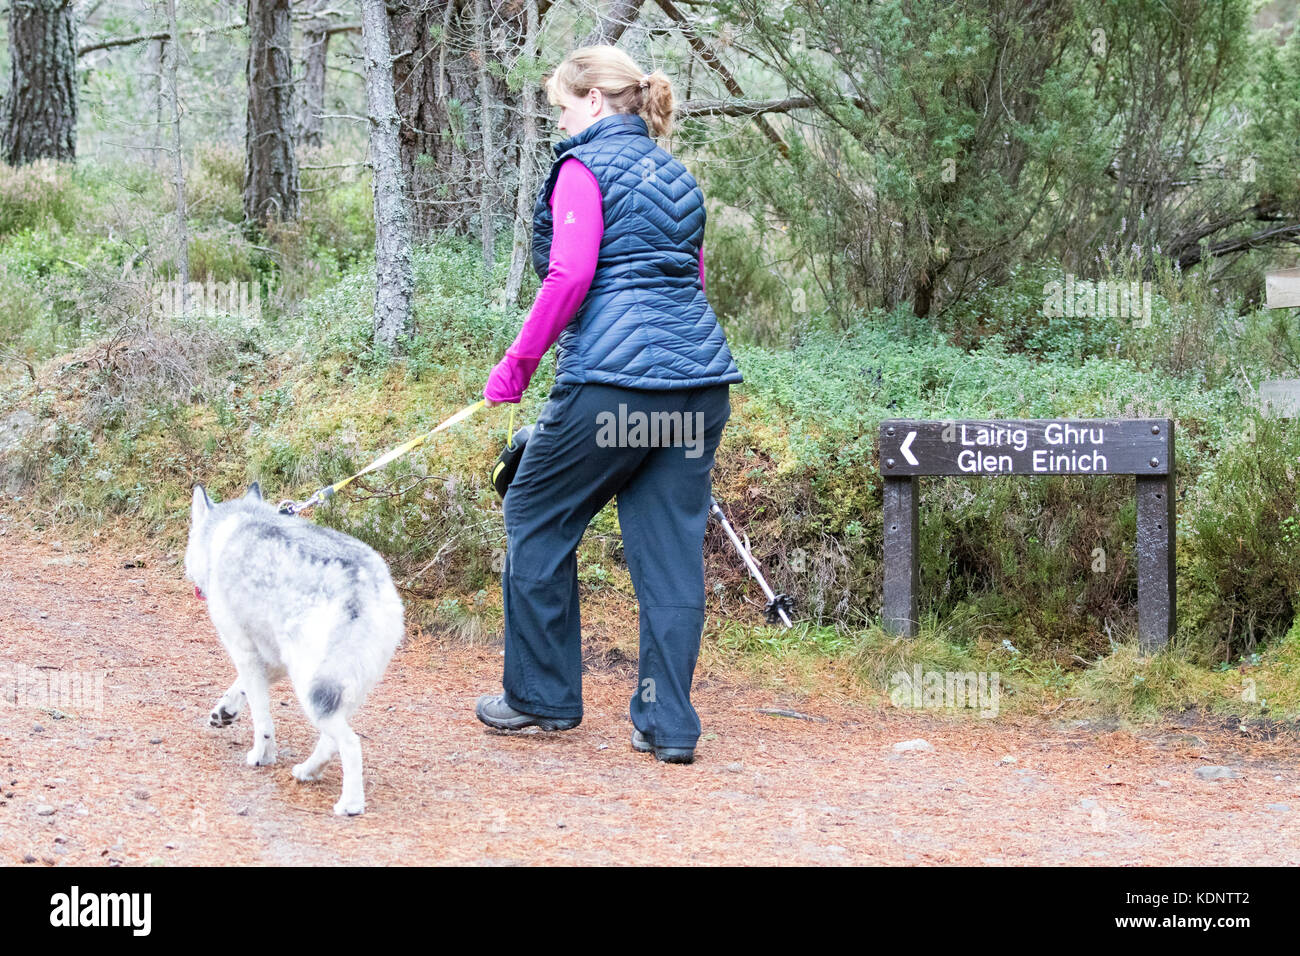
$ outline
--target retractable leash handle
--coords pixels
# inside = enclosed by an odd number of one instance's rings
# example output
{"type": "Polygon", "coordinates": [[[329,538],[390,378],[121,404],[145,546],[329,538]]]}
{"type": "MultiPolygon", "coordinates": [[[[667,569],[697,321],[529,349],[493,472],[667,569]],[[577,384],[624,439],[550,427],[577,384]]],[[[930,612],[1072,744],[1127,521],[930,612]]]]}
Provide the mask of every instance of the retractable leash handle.
{"type": "Polygon", "coordinates": [[[787,629],[793,627],[789,615],[793,609],[793,603],[790,597],[784,593],[774,594],[749,550],[742,542],[726,517],[716,499],[710,496],[710,512],[715,515],[740,555],[751,574],[759,584],[768,600],[764,611],[769,623],[776,623],[779,619],[787,629]]]}

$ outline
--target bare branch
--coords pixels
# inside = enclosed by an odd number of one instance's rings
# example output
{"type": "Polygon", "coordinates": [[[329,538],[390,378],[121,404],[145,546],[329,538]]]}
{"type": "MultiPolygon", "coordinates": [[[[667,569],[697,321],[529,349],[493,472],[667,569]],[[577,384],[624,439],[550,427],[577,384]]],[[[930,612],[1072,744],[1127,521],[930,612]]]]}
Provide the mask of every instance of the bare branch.
{"type": "MultiPolygon", "coordinates": [[[[744,98],[744,93],[738,82],[714,51],[698,37],[685,16],[674,4],[671,0],[655,0],[668,17],[674,21],[697,57],[707,66],[721,77],[728,91],[734,96],[744,98]]],[[[788,156],[788,147],[763,116],[759,114],[751,114],[765,136],[777,146],[783,156],[788,156]]]]}
{"type": "MultiPolygon", "coordinates": [[[[169,31],[160,31],[152,33],[106,39],[80,47],[78,51],[78,56],[83,56],[94,51],[116,48],[140,43],[170,39],[172,35],[169,31]]],[[[185,37],[243,29],[247,25],[243,20],[222,26],[210,28],[196,28],[178,34],[185,37]]]]}
{"type": "Polygon", "coordinates": [[[1211,258],[1240,253],[1266,246],[1300,242],[1300,222],[1294,222],[1223,240],[1211,244],[1204,250],[1198,245],[1179,256],[1176,260],[1180,268],[1187,269],[1201,262],[1203,258],[1211,258]]]}
{"type": "Polygon", "coordinates": [[[674,113],[681,117],[718,115],[735,116],[756,116],[766,113],[786,113],[794,109],[809,108],[818,105],[814,98],[805,96],[771,100],[725,99],[695,99],[679,103],[674,113]]]}

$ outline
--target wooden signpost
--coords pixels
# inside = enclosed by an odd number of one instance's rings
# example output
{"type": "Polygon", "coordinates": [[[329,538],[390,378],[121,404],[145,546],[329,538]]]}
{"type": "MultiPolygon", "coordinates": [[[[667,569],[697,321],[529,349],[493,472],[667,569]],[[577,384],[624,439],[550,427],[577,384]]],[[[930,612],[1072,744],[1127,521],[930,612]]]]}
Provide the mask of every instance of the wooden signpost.
{"type": "Polygon", "coordinates": [[[1300,269],[1292,268],[1265,273],[1265,298],[1266,308],[1271,309],[1300,307],[1300,269]]]}
{"type": "Polygon", "coordinates": [[[1144,653],[1166,644],[1175,627],[1175,475],[1173,421],[1169,419],[1007,420],[965,420],[945,421],[888,419],[881,422],[879,456],[884,485],[884,554],[883,619],[887,631],[913,637],[917,624],[918,553],[918,478],[922,476],[1136,475],[1139,640],[1144,653]]]}

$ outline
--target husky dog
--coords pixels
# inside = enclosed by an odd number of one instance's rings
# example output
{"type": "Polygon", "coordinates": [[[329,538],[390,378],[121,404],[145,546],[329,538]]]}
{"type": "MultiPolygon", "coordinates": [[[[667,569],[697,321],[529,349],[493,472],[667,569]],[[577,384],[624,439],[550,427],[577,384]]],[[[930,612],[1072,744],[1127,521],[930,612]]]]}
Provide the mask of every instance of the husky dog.
{"type": "Polygon", "coordinates": [[[246,703],[251,710],[254,743],[245,760],[250,767],[274,764],[276,752],[268,685],[287,674],[308,718],[321,734],[313,753],[291,771],[298,781],[316,780],[337,749],[344,769],[342,796],[333,809],[337,815],[355,815],[365,811],[360,740],[347,722],[383,673],[404,632],[403,607],[384,560],[370,547],[343,533],[283,514],[264,500],[256,482],[242,498],[214,505],[201,484],[194,487],[185,569],[199,597],[206,599],[212,621],[236,668],[237,679],[214,706],[209,719],[210,726],[230,725],[246,703]]]}

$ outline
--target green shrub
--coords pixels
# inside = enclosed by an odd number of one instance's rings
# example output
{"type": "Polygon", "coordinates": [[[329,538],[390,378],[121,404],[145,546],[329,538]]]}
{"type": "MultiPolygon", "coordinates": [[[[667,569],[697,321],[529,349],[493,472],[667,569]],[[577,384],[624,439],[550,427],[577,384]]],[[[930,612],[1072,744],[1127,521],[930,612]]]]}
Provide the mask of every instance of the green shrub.
{"type": "Polygon", "coordinates": [[[75,180],[75,167],[72,163],[61,164],[47,159],[18,167],[0,164],[0,237],[26,229],[39,228],[53,228],[67,232],[71,230],[78,215],[84,214],[81,192],[75,180]]]}
{"type": "MultiPolygon", "coordinates": [[[[210,278],[216,282],[223,283],[232,280],[243,282],[258,282],[261,274],[254,264],[254,251],[245,238],[235,230],[227,230],[218,234],[206,233],[193,236],[189,244],[189,259],[190,281],[204,282],[210,278]]],[[[174,275],[169,269],[164,273],[174,275]]]]}
{"type": "MultiPolygon", "coordinates": [[[[186,172],[186,191],[187,211],[196,221],[209,220],[222,220],[234,224],[242,223],[243,216],[242,196],[245,158],[243,149],[233,145],[209,143],[195,147],[193,159],[186,172]]],[[[174,191],[168,186],[169,207],[175,209],[174,191]]]]}
{"type": "MultiPolygon", "coordinates": [[[[349,181],[340,182],[338,171],[304,171],[302,179],[303,186],[301,220],[314,238],[316,248],[329,250],[332,258],[345,268],[372,258],[375,238],[372,183],[371,176],[367,173],[349,181]]],[[[326,160],[337,158],[327,155],[326,160]]]]}
{"type": "Polygon", "coordinates": [[[1067,292],[1074,289],[1067,281],[1067,272],[1055,263],[1012,264],[1005,282],[988,285],[967,296],[942,313],[939,323],[949,330],[954,345],[970,349],[992,334],[1000,335],[1009,351],[1027,353],[1039,357],[1077,363],[1086,358],[1114,356],[1127,319],[1111,315],[1079,314],[1102,310],[1097,304],[1080,306],[1077,295],[1072,303],[1065,302],[1067,292]],[[1054,282],[1063,307],[1055,310],[1049,307],[1054,282]]]}
{"type": "Polygon", "coordinates": [[[1228,660],[1254,650],[1258,643],[1286,632],[1294,620],[1300,588],[1300,439],[1300,421],[1262,417],[1248,410],[1235,435],[1225,434],[1216,455],[1211,456],[1195,482],[1195,508],[1186,518],[1188,553],[1182,579],[1191,600],[1187,609],[1190,624],[1198,638],[1196,647],[1205,659],[1228,660]]]}
{"type": "Polygon", "coordinates": [[[753,224],[734,221],[735,211],[720,206],[710,220],[705,247],[705,287],[708,299],[727,332],[729,342],[772,346],[784,343],[809,326],[814,317],[824,312],[824,303],[816,285],[799,265],[795,253],[782,230],[776,229],[757,230],[753,224]]]}

